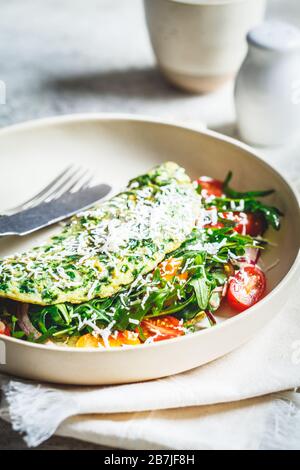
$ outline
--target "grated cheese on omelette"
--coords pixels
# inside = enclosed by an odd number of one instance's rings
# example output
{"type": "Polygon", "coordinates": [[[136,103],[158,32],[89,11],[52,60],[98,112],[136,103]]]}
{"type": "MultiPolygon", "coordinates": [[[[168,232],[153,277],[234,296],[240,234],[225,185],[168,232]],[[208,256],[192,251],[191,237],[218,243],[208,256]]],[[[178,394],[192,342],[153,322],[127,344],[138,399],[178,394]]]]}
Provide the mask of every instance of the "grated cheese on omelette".
{"type": "Polygon", "coordinates": [[[162,261],[167,254],[179,247],[194,227],[201,211],[201,199],[183,168],[172,162],[167,162],[155,168],[148,173],[131,181],[125,191],[99,205],[77,215],[55,236],[47,243],[23,253],[0,259],[0,297],[7,297],[19,301],[43,305],[67,302],[80,303],[98,297],[103,298],[112,296],[124,286],[130,284],[142,275],[150,272],[162,261]]]}

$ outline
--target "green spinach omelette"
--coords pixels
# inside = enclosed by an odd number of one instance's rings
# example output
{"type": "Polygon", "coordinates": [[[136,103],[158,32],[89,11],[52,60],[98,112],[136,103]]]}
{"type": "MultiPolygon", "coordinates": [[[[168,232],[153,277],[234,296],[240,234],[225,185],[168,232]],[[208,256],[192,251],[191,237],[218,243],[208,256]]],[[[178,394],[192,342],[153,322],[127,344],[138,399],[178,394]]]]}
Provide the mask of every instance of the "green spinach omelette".
{"type": "Polygon", "coordinates": [[[132,282],[138,274],[151,272],[167,254],[177,248],[185,239],[192,229],[200,209],[200,197],[196,192],[189,178],[183,169],[174,163],[168,162],[155,168],[148,173],[131,181],[125,191],[98,206],[77,215],[65,227],[61,233],[55,236],[47,243],[24,253],[3,259],[0,263],[0,296],[20,301],[42,305],[65,302],[80,303],[96,297],[102,298],[111,296],[123,286],[132,282]]]}

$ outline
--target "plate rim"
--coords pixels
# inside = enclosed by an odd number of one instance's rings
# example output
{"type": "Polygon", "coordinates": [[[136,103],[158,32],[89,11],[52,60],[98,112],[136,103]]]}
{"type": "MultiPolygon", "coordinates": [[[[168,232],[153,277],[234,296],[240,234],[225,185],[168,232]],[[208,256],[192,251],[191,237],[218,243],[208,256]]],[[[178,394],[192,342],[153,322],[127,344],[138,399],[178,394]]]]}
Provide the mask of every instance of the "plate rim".
{"type": "MultiPolygon", "coordinates": [[[[151,124],[163,125],[210,136],[219,140],[233,145],[249,153],[257,160],[271,171],[285,183],[298,206],[298,220],[300,228],[300,207],[296,189],[293,183],[288,182],[285,177],[281,174],[269,163],[262,158],[258,150],[243,142],[237,139],[207,128],[200,121],[198,125],[179,122],[171,119],[156,117],[149,115],[126,113],[110,113],[93,112],[89,113],[79,113],[56,115],[27,121],[10,125],[0,129],[0,139],[4,135],[21,131],[65,123],[95,121],[93,122],[112,121],[143,122],[151,124]]],[[[112,348],[81,348],[51,345],[51,349],[43,344],[27,342],[19,339],[1,335],[0,339],[2,341],[26,347],[55,352],[74,353],[78,354],[85,353],[101,354],[118,353],[121,351],[136,350],[136,346],[119,346],[112,348]]],[[[289,284],[290,279],[293,278],[300,264],[300,241],[298,251],[289,270],[273,290],[256,304],[248,309],[242,316],[236,315],[214,326],[213,331],[230,327],[232,324],[243,321],[244,318],[254,314],[256,310],[265,304],[274,295],[286,285],[289,284]]],[[[151,348],[161,348],[171,343],[173,344],[178,342],[187,341],[191,335],[194,337],[211,333],[213,329],[209,328],[187,335],[175,338],[162,342],[157,342],[141,345],[143,350],[151,348]]]]}

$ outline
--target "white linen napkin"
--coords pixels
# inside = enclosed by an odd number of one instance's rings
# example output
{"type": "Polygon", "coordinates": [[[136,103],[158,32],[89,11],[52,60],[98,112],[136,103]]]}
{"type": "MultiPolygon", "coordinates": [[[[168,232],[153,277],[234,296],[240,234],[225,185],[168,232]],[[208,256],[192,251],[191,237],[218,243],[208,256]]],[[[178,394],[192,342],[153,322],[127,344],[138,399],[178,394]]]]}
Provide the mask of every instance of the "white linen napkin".
{"type": "MultiPolygon", "coordinates": [[[[298,295],[300,284],[295,287],[295,295],[291,298],[287,307],[281,312],[252,340],[237,350],[218,360],[194,370],[170,377],[149,382],[125,385],[96,387],[65,387],[42,385],[14,379],[10,380],[2,377],[2,384],[6,405],[2,405],[1,416],[11,420],[14,429],[24,433],[24,437],[29,446],[36,446],[52,435],[67,418],[76,415],[59,428],[59,433],[102,444],[137,449],[144,445],[152,445],[172,448],[196,448],[232,445],[227,439],[223,442],[221,429],[223,425],[225,436],[231,423],[237,425],[236,448],[250,445],[252,432],[245,423],[251,420],[257,435],[251,445],[256,445],[258,440],[264,436],[262,431],[271,409],[278,410],[278,404],[273,408],[273,400],[269,397],[263,401],[225,404],[281,391],[294,389],[300,385],[300,299],[298,295]],[[216,440],[216,432],[210,434],[205,431],[211,427],[219,429],[218,434],[220,438],[216,440]],[[138,412],[173,409],[167,412],[145,413],[138,412]],[[194,426],[197,431],[192,439],[191,430],[194,426]],[[221,408],[203,406],[221,404],[221,408]],[[174,435],[173,441],[168,439],[168,435],[174,435]],[[81,416],[90,414],[103,416],[81,416]],[[150,442],[145,438],[149,435],[150,442]],[[200,407],[191,409],[186,407],[200,407]]],[[[288,398],[298,405],[294,395],[288,398]]],[[[280,400],[281,405],[285,410],[284,402],[280,400]]]]}
{"type": "Polygon", "coordinates": [[[151,450],[173,449],[190,450],[255,450],[259,449],[268,450],[284,449],[289,450],[300,449],[300,421],[299,394],[291,392],[286,392],[281,394],[272,395],[226,404],[204,406],[126,414],[92,415],[77,416],[67,420],[59,427],[57,434],[62,436],[75,438],[107,446],[134,450],[138,449],[151,450]]]}

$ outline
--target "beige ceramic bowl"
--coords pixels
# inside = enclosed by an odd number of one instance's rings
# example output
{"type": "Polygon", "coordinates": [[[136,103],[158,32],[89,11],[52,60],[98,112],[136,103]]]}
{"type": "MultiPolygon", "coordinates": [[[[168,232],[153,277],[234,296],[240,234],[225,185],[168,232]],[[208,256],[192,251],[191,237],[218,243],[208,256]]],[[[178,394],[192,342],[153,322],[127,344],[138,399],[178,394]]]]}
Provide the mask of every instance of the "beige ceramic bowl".
{"type": "MultiPolygon", "coordinates": [[[[299,273],[300,214],[297,199],[287,182],[248,147],[236,141],[209,131],[200,132],[183,127],[136,117],[101,115],[76,115],[38,121],[5,129],[0,132],[1,173],[0,198],[2,209],[20,202],[40,189],[65,166],[70,163],[81,164],[92,169],[98,179],[114,184],[116,188],[126,183],[128,179],[166,160],[173,160],[184,166],[193,179],[202,173],[222,179],[230,168],[234,174],[233,184],[239,189],[274,188],[278,192],[272,201],[285,212],[282,229],[279,233],[270,232],[269,237],[278,244],[269,249],[263,257],[264,267],[276,266],[267,272],[268,296],[246,312],[226,320],[215,327],[192,335],[149,345],[125,349],[97,350],[70,349],[33,344],[10,338],[3,337],[1,345],[5,345],[7,365],[0,365],[0,372],[43,381],[76,384],[110,384],[147,380],[181,372],[199,366],[222,356],[238,347],[252,337],[273,318],[285,303],[299,273]]],[[[0,240],[0,256],[25,248],[50,234],[47,231],[23,239],[7,238],[0,240]]]]}
{"type": "Polygon", "coordinates": [[[265,10],[266,0],[144,0],[146,20],[152,44],[160,69],[170,82],[186,90],[193,92],[208,92],[217,88],[236,74],[242,62],[246,52],[246,34],[253,27],[262,21],[265,10]]]}

